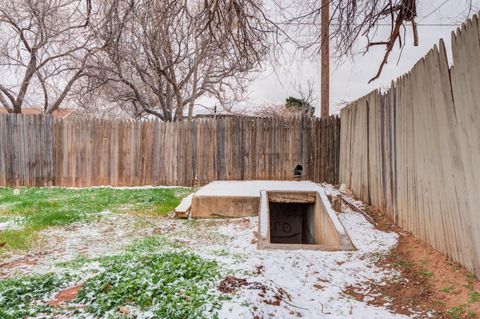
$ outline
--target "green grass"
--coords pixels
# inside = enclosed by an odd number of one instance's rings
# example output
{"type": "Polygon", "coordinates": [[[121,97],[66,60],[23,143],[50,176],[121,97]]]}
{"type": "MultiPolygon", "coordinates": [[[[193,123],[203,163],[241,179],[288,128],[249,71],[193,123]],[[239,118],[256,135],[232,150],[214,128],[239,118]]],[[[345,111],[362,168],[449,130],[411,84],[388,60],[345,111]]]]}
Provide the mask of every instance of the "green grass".
{"type": "Polygon", "coordinates": [[[480,302],[480,293],[476,291],[473,291],[469,293],[469,302],[472,303],[480,302]]]}
{"type": "Polygon", "coordinates": [[[155,236],[150,236],[139,239],[135,241],[125,248],[125,254],[149,254],[161,251],[176,249],[180,249],[183,247],[179,243],[175,242],[170,239],[160,235],[153,235],[155,236]]]}
{"type": "Polygon", "coordinates": [[[412,268],[413,267],[413,263],[407,260],[400,259],[392,263],[392,265],[396,268],[400,268],[406,270],[408,270],[412,268]]]}
{"type": "Polygon", "coordinates": [[[49,297],[54,292],[66,287],[66,283],[72,279],[68,276],[64,276],[55,274],[43,274],[2,280],[0,282],[0,318],[5,319],[14,319],[34,316],[39,313],[47,314],[51,312],[51,308],[47,305],[39,302],[39,301],[49,297]]]}
{"type": "Polygon", "coordinates": [[[440,291],[446,293],[446,294],[450,294],[454,293],[454,288],[455,287],[450,286],[440,289],[440,291]]]}
{"type": "Polygon", "coordinates": [[[463,315],[465,311],[465,307],[461,305],[459,306],[455,306],[447,310],[447,318],[452,319],[462,319],[463,315]]]}
{"type": "Polygon", "coordinates": [[[157,253],[148,253],[155,245],[164,243],[162,239],[156,242],[151,238],[146,242],[139,242],[120,255],[78,261],[77,268],[86,267],[75,271],[66,264],[63,273],[35,275],[0,280],[0,318],[11,319],[30,317],[52,318],[61,313],[69,317],[83,318],[86,314],[98,318],[127,318],[119,312],[121,307],[128,306],[140,311],[153,313],[154,318],[187,319],[192,318],[215,318],[222,297],[215,287],[220,276],[220,272],[216,262],[204,259],[187,251],[168,251],[157,253]],[[46,302],[59,291],[77,285],[80,280],[82,287],[75,299],[59,308],[52,308],[46,302]],[[96,270],[90,273],[90,278],[83,282],[84,272],[93,261],[97,264],[96,270]],[[68,312],[73,304],[83,306],[75,313],[68,312]]]}
{"type": "Polygon", "coordinates": [[[144,311],[150,311],[154,313],[156,318],[184,319],[189,318],[211,318],[219,304],[217,295],[212,290],[215,281],[219,276],[217,265],[214,261],[208,261],[187,252],[167,252],[162,254],[144,255],[127,255],[105,259],[101,265],[106,269],[102,273],[87,281],[78,295],[77,302],[86,305],[86,311],[98,317],[104,317],[116,312],[121,306],[131,306],[144,311]]]}
{"type": "Polygon", "coordinates": [[[460,306],[455,306],[449,309],[448,309],[446,318],[451,319],[472,319],[477,318],[477,314],[473,311],[468,309],[465,305],[458,305],[460,306]]]}
{"type": "Polygon", "coordinates": [[[431,278],[432,276],[433,278],[433,273],[434,272],[430,271],[423,269],[422,269],[417,271],[416,270],[416,275],[418,276],[431,278]]]}
{"type": "Polygon", "coordinates": [[[17,249],[15,250],[25,249],[29,247],[31,242],[35,237],[35,230],[32,228],[22,228],[24,229],[12,230],[6,230],[0,231],[0,243],[4,243],[6,245],[2,248],[0,248],[0,253],[2,249],[17,249]]]}
{"type": "Polygon", "coordinates": [[[19,219],[22,227],[0,232],[0,243],[5,243],[7,248],[18,249],[28,248],[37,231],[53,226],[61,226],[83,221],[89,221],[99,218],[98,214],[93,214],[106,210],[114,212],[125,212],[155,215],[164,215],[173,210],[180,201],[183,196],[191,191],[187,189],[177,189],[173,188],[163,189],[120,189],[104,188],[82,189],[47,188],[22,188],[20,195],[14,195],[12,188],[0,188],[0,217],[4,220],[8,218],[19,219]]]}

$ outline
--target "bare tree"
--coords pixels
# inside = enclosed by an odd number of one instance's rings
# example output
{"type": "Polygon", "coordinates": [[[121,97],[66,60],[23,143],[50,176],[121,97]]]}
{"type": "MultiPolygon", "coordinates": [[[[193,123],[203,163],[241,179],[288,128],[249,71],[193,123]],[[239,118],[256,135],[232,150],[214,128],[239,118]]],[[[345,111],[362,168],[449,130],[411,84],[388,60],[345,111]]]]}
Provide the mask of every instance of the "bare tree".
{"type": "Polygon", "coordinates": [[[28,96],[34,101],[43,99],[44,113],[51,113],[58,108],[67,97],[76,81],[84,76],[88,59],[92,52],[92,40],[88,35],[87,29],[92,11],[92,5],[90,0],[0,0],[0,71],[5,75],[0,82],[0,104],[12,113],[20,113],[28,96]]]}
{"type": "Polygon", "coordinates": [[[258,64],[264,60],[266,51],[270,51],[274,45],[278,43],[278,33],[282,31],[272,19],[271,13],[268,13],[263,0],[204,0],[201,13],[202,32],[209,32],[220,45],[225,41],[229,43],[228,52],[229,55],[235,54],[238,58],[247,60],[251,64],[258,64]]]}
{"type": "MultiPolygon", "coordinates": [[[[87,0],[0,0],[0,70],[3,76],[0,82],[0,104],[10,112],[20,113],[26,102],[43,100],[44,113],[51,113],[68,99],[79,80],[84,79],[81,94],[107,94],[110,101],[140,117],[150,113],[166,121],[181,120],[186,109],[191,118],[196,100],[201,96],[210,95],[228,108],[229,104],[241,98],[250,75],[260,64],[278,41],[278,35],[282,34],[303,48],[320,48],[323,40],[320,36],[321,1],[315,0],[296,1],[288,0],[273,0],[281,10],[285,21],[278,21],[265,6],[262,0],[114,0],[97,1],[87,0]],[[292,27],[309,31],[315,38],[310,41],[301,41],[288,35],[292,27]],[[284,7],[285,3],[293,4],[294,10],[284,7]],[[106,86],[110,89],[98,90],[106,86]]],[[[396,43],[403,45],[407,26],[411,26],[414,44],[418,43],[416,0],[330,0],[332,14],[330,20],[332,46],[338,55],[352,54],[360,36],[369,40],[364,52],[373,46],[385,45],[386,51],[377,73],[371,80],[378,78],[396,43]],[[376,38],[377,27],[386,23],[390,25],[389,36],[381,41],[376,38]]],[[[471,8],[472,0],[464,0],[463,4],[471,8]]]]}
{"type": "Polygon", "coordinates": [[[182,119],[186,110],[191,119],[196,100],[201,96],[210,96],[221,102],[225,107],[229,102],[241,99],[250,73],[256,69],[268,50],[266,42],[268,31],[264,26],[262,17],[258,17],[254,7],[239,7],[232,1],[212,3],[208,1],[148,0],[108,0],[103,8],[106,18],[104,24],[96,23],[95,37],[108,44],[100,51],[95,54],[91,64],[89,82],[84,94],[95,94],[99,88],[110,87],[102,91],[107,93],[111,101],[139,116],[143,113],[151,114],[164,121],[177,121],[182,119]]]}
{"type": "Polygon", "coordinates": [[[264,117],[287,118],[296,117],[301,116],[312,117],[314,108],[303,100],[292,97],[288,97],[286,104],[265,103],[256,107],[254,113],[255,116],[264,117]]]}
{"type": "Polygon", "coordinates": [[[308,82],[306,87],[299,86],[295,89],[299,97],[297,98],[291,96],[287,98],[283,104],[271,103],[266,103],[256,107],[254,113],[256,116],[265,117],[269,117],[286,118],[298,116],[303,116],[312,117],[315,113],[315,109],[314,105],[316,100],[313,93],[313,86],[312,82],[308,82]]]}
{"type": "MultiPolygon", "coordinates": [[[[331,12],[330,23],[330,39],[321,39],[321,23],[322,2],[318,0],[307,0],[296,2],[289,0],[274,0],[284,20],[276,24],[288,32],[293,29],[297,32],[311,34],[312,38],[305,41],[298,40],[294,36],[290,36],[290,40],[296,42],[300,48],[319,51],[325,41],[331,41],[332,47],[338,56],[354,55],[358,41],[362,37],[367,38],[367,44],[364,50],[365,54],[372,46],[385,46],[386,50],[377,72],[370,82],[374,81],[380,76],[385,65],[397,42],[400,48],[405,44],[406,30],[410,28],[414,46],[419,44],[419,35],[417,27],[417,0],[330,0],[328,4],[331,12]],[[378,26],[390,26],[389,33],[385,39],[375,40],[378,36],[378,26]]],[[[465,6],[469,13],[472,9],[472,0],[464,0],[458,5],[465,6]]],[[[455,0],[446,0],[442,5],[446,2],[455,0]]]]}

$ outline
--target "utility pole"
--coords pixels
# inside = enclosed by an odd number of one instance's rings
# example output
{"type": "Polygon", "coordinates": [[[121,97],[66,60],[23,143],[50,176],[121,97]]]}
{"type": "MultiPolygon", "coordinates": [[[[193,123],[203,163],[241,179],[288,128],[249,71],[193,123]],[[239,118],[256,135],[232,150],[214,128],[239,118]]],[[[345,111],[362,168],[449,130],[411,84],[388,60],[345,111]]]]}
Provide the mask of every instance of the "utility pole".
{"type": "Polygon", "coordinates": [[[322,0],[321,17],[321,118],[329,118],[330,90],[330,65],[329,48],[330,44],[329,37],[329,24],[330,22],[329,5],[330,0],[322,0]]]}

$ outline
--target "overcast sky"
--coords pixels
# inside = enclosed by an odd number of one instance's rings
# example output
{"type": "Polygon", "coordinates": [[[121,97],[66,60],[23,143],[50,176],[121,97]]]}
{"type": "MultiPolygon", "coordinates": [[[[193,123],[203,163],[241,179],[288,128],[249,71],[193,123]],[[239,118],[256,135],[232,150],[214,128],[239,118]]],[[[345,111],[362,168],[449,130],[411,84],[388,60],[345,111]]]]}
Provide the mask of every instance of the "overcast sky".
{"type": "MultiPolygon", "coordinates": [[[[368,82],[376,73],[385,52],[385,47],[381,46],[371,48],[367,54],[350,57],[338,64],[335,59],[331,59],[331,92],[330,109],[331,113],[337,113],[346,102],[355,100],[377,88],[388,88],[391,82],[399,76],[409,71],[417,61],[423,57],[442,37],[445,41],[450,62],[451,58],[450,46],[451,38],[451,32],[467,19],[469,0],[418,0],[417,12],[418,16],[416,21],[419,25],[419,46],[414,48],[411,33],[411,28],[407,28],[405,44],[399,60],[400,51],[397,44],[380,78],[368,85],[368,82]]],[[[252,111],[256,107],[265,104],[283,104],[288,96],[301,97],[298,92],[299,88],[306,90],[311,86],[315,97],[316,114],[319,115],[320,73],[320,59],[318,53],[310,53],[310,57],[303,53],[294,54],[295,50],[293,46],[284,48],[284,63],[280,66],[271,67],[267,64],[264,69],[249,86],[246,102],[237,105],[236,110],[245,110],[252,111]]],[[[378,39],[386,39],[390,30],[389,26],[379,26],[378,39]]],[[[480,0],[472,0],[473,7],[470,16],[480,10],[480,0]]],[[[215,102],[208,98],[201,98],[198,103],[212,107],[215,102]]],[[[198,108],[195,113],[204,113],[212,111],[198,108]]],[[[290,1],[295,4],[303,4],[302,0],[281,0],[290,1]]],[[[30,101],[30,105],[37,105],[36,101],[30,101]]],[[[3,73],[3,77],[11,77],[3,73]]],[[[361,48],[363,43],[358,43],[361,48]]]]}
{"type": "MultiPolygon", "coordinates": [[[[381,78],[368,85],[368,80],[375,74],[385,51],[384,47],[373,48],[364,56],[358,55],[348,59],[341,64],[335,63],[332,58],[331,73],[331,113],[336,113],[346,101],[352,101],[379,87],[387,88],[394,79],[411,69],[415,63],[425,55],[441,38],[445,39],[447,50],[450,50],[451,32],[457,28],[451,24],[458,24],[466,18],[466,0],[419,0],[417,22],[427,26],[419,26],[419,32],[420,42],[418,47],[413,46],[411,34],[411,30],[407,29],[406,45],[402,53],[400,61],[396,64],[400,53],[397,45],[382,73],[381,78]],[[432,11],[441,6],[436,12],[432,11]],[[428,26],[433,23],[436,26],[428,26]]],[[[246,104],[250,108],[266,103],[282,103],[288,95],[298,96],[298,87],[307,88],[309,81],[312,85],[317,99],[316,107],[319,103],[320,79],[320,64],[318,55],[312,55],[310,59],[298,55],[283,67],[274,72],[271,67],[266,68],[249,87],[248,99],[246,104]]],[[[480,0],[474,0],[474,12],[480,8],[480,0]]],[[[390,28],[384,27],[386,33],[390,28]]],[[[450,58],[452,53],[448,52],[450,58]]]]}

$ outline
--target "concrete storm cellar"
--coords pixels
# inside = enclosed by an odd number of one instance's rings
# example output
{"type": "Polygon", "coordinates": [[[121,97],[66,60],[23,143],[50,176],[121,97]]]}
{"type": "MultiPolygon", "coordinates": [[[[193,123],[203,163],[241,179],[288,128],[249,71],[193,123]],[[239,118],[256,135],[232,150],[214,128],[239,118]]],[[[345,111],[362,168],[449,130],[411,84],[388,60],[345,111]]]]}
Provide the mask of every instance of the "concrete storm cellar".
{"type": "Polygon", "coordinates": [[[331,251],[344,250],[354,250],[355,248],[338,216],[331,206],[324,189],[320,185],[306,181],[217,181],[204,186],[180,204],[176,211],[178,217],[203,218],[230,218],[258,216],[258,249],[301,249],[331,251]]]}
{"type": "Polygon", "coordinates": [[[313,230],[315,228],[313,219],[314,217],[314,203],[294,203],[274,202],[270,201],[269,205],[270,223],[269,221],[270,233],[270,242],[277,244],[314,244],[320,242],[315,238],[313,230]]]}
{"type": "MultiPolygon", "coordinates": [[[[339,250],[354,250],[355,248],[336,214],[329,206],[325,206],[322,195],[319,191],[313,192],[292,192],[262,191],[260,197],[259,236],[258,249],[300,249],[334,251],[339,250]]],[[[325,204],[330,205],[329,201],[325,204]]]]}

